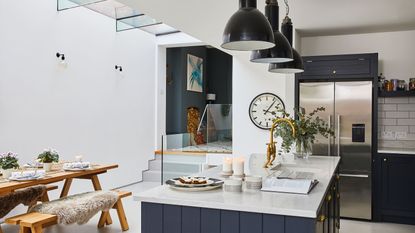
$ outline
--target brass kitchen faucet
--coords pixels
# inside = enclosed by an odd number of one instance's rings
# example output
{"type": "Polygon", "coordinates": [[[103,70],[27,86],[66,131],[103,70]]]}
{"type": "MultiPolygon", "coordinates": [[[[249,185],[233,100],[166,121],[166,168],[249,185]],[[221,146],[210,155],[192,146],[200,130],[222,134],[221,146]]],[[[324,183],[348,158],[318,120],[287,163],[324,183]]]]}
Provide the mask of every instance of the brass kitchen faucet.
{"type": "Polygon", "coordinates": [[[265,165],[264,163],[264,168],[268,168],[273,165],[273,161],[275,160],[276,156],[276,142],[274,142],[274,129],[282,122],[288,123],[292,129],[292,134],[294,138],[295,136],[295,128],[293,124],[290,119],[284,118],[279,118],[274,121],[270,130],[270,143],[267,143],[267,159],[265,165]]]}

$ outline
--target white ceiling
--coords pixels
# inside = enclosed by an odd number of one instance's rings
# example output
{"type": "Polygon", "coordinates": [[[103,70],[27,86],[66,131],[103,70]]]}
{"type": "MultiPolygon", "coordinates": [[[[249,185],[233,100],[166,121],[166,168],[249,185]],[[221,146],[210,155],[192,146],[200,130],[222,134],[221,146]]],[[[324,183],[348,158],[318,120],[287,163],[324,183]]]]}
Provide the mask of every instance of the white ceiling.
{"type": "MultiPolygon", "coordinates": [[[[294,26],[302,36],[349,34],[390,31],[409,30],[415,29],[415,0],[289,0],[290,10],[290,16],[293,20],[294,26]]],[[[285,15],[284,2],[279,0],[281,15],[285,15]]]]}
{"type": "MultiPolygon", "coordinates": [[[[295,27],[301,36],[310,36],[328,35],[351,34],[390,31],[411,30],[415,29],[415,0],[289,0],[290,8],[290,16],[292,19],[295,27]]],[[[202,11],[201,16],[208,12],[213,17],[224,14],[232,15],[237,8],[238,0],[205,0],[201,1],[197,0],[189,1],[186,8],[176,9],[171,9],[176,5],[183,4],[183,0],[171,0],[167,1],[157,0],[159,7],[165,6],[172,11],[182,10],[183,17],[190,11],[202,11]],[[170,6],[162,2],[169,2],[170,6]]],[[[151,3],[140,0],[119,0],[122,2],[134,7],[146,8],[147,4],[151,5],[157,3],[151,3]]],[[[283,0],[279,0],[281,20],[285,15],[285,9],[283,0]]],[[[265,5],[265,0],[258,0],[258,7],[262,12],[265,5]]],[[[152,16],[152,12],[146,12],[152,16]]]]}

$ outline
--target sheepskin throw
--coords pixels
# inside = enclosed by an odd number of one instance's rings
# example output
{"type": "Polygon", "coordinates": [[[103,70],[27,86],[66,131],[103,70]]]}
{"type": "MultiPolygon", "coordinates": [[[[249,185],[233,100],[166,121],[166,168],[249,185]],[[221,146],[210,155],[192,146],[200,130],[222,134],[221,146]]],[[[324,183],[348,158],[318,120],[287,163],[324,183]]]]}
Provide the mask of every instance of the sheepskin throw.
{"type": "Polygon", "coordinates": [[[74,195],[66,197],[60,199],[45,203],[39,204],[31,208],[30,212],[40,212],[40,213],[56,215],[59,223],[68,224],[78,223],[79,224],[84,224],[88,222],[91,218],[99,212],[103,211],[107,211],[112,208],[118,199],[118,193],[111,191],[94,191],[96,192],[91,192],[74,195]]]}
{"type": "Polygon", "coordinates": [[[7,215],[10,211],[20,204],[25,204],[23,205],[30,206],[36,204],[37,200],[44,195],[44,194],[46,190],[45,186],[34,186],[28,188],[17,190],[11,193],[1,196],[0,197],[0,218],[2,218],[7,215]]]}

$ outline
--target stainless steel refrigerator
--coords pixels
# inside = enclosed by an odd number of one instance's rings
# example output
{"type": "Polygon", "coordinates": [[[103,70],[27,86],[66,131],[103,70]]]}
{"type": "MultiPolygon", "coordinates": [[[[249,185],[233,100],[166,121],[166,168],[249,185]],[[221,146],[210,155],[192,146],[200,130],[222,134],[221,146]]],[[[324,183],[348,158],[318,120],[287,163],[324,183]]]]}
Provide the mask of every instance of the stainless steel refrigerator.
{"type": "Polygon", "coordinates": [[[372,153],[372,81],[354,81],[352,82],[312,82],[300,83],[299,88],[299,106],[305,108],[307,113],[318,107],[325,107],[326,111],[318,115],[322,118],[326,119],[334,131],[334,137],[325,138],[319,135],[316,142],[313,147],[313,155],[341,156],[341,161],[339,169],[340,177],[340,215],[343,217],[363,219],[372,219],[372,171],[371,167],[372,153]]]}

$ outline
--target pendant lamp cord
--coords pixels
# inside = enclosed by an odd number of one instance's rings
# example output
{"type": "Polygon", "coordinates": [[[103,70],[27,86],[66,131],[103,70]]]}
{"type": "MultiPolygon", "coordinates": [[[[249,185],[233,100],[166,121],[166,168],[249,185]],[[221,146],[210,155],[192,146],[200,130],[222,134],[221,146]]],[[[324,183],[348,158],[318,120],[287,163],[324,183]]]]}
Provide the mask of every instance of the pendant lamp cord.
{"type": "Polygon", "coordinates": [[[288,0],[284,0],[284,1],[286,8],[286,16],[290,15],[289,14],[289,12],[290,8],[289,10],[288,0]]]}

